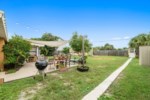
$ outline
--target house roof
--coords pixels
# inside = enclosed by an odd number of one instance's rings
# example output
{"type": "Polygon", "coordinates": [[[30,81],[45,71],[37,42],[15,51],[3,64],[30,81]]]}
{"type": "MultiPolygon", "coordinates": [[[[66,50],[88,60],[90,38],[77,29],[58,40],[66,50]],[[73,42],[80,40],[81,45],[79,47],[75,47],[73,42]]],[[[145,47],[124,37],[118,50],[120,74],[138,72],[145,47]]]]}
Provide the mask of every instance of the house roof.
{"type": "Polygon", "coordinates": [[[31,45],[35,46],[42,47],[46,45],[52,47],[59,47],[68,43],[70,41],[42,41],[38,40],[40,41],[36,40],[32,40],[28,39],[26,40],[28,41],[32,44],[31,45]]]}
{"type": "Polygon", "coordinates": [[[8,38],[6,28],[6,23],[4,13],[3,11],[0,11],[0,38],[4,38],[6,42],[7,40],[8,42],[8,38]]]}

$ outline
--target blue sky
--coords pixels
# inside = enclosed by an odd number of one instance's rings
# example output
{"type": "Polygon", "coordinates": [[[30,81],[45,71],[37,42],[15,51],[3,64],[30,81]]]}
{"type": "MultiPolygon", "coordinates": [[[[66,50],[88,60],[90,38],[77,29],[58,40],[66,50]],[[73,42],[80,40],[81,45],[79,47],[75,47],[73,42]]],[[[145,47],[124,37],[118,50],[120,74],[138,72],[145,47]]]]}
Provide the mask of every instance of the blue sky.
{"type": "Polygon", "coordinates": [[[69,40],[71,37],[73,32],[77,31],[79,33],[84,35],[88,35],[88,37],[94,46],[101,46],[105,44],[105,43],[109,43],[113,44],[116,48],[128,46],[129,38],[133,37],[141,33],[146,33],[150,32],[150,1],[146,0],[0,0],[0,10],[3,10],[5,13],[9,38],[10,37],[15,34],[22,35],[24,38],[39,37],[45,32],[49,32],[61,37],[66,40],[69,40]]]}

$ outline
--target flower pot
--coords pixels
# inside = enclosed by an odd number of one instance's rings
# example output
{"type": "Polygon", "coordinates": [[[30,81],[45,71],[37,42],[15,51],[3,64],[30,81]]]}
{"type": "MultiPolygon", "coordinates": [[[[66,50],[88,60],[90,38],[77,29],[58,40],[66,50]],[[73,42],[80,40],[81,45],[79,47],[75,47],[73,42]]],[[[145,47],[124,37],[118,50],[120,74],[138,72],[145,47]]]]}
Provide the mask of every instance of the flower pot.
{"type": "Polygon", "coordinates": [[[59,70],[60,72],[64,72],[68,70],[68,68],[66,67],[63,67],[59,68],[59,70]]]}
{"type": "Polygon", "coordinates": [[[0,84],[3,84],[4,82],[4,78],[0,78],[0,84]]]}

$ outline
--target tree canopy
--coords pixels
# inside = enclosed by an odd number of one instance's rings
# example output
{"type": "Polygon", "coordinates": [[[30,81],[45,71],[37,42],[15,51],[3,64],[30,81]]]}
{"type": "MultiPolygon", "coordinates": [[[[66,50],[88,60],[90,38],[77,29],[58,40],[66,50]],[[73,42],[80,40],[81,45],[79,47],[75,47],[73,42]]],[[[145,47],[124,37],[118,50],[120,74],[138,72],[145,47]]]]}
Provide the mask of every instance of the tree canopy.
{"type": "Polygon", "coordinates": [[[130,40],[129,45],[131,48],[136,48],[137,49],[140,47],[138,46],[150,45],[150,33],[148,34],[147,34],[143,33],[145,34],[140,34],[134,37],[130,40]]]}
{"type": "Polygon", "coordinates": [[[54,35],[51,33],[45,33],[39,38],[30,38],[33,40],[37,40],[50,41],[54,41],[63,40],[63,39],[59,37],[54,35]]]}
{"type": "Polygon", "coordinates": [[[94,50],[114,50],[115,49],[114,46],[108,43],[107,43],[103,46],[94,47],[94,50]]]}
{"type": "MultiPolygon", "coordinates": [[[[78,53],[82,51],[82,40],[83,38],[80,34],[79,36],[77,32],[74,32],[69,44],[70,44],[71,48],[76,52],[78,52],[78,53]]],[[[92,45],[86,37],[84,40],[84,46],[85,52],[89,52],[92,47],[92,45]]]]}

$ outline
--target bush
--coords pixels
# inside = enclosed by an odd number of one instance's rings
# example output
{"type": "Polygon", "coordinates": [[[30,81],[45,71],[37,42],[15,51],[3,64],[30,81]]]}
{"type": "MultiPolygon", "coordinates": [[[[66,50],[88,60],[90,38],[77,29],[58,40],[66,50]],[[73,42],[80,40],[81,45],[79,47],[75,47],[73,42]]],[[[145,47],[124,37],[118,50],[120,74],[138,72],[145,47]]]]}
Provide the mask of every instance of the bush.
{"type": "Polygon", "coordinates": [[[4,45],[3,50],[5,57],[5,62],[4,62],[6,65],[13,64],[16,66],[18,66],[22,65],[29,55],[29,52],[31,48],[31,44],[27,41],[22,38],[21,36],[16,35],[12,37],[6,45],[4,45]]]}

